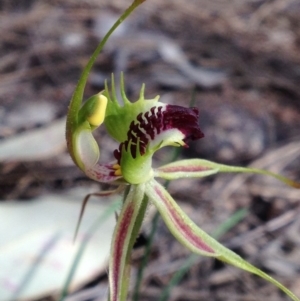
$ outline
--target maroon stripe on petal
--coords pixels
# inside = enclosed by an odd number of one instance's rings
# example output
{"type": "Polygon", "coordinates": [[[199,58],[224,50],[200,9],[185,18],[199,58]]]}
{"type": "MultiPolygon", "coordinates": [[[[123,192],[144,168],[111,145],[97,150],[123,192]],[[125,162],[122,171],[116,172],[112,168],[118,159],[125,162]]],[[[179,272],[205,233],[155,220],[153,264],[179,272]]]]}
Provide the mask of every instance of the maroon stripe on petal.
{"type": "MultiPolygon", "coordinates": [[[[122,253],[127,251],[124,247],[124,245],[126,238],[128,234],[128,230],[134,211],[134,205],[132,202],[126,209],[122,216],[119,216],[121,219],[120,223],[118,227],[118,231],[116,234],[114,244],[113,258],[112,281],[112,288],[113,292],[112,297],[112,301],[117,301],[118,299],[118,294],[119,292],[118,287],[120,284],[120,273],[123,273],[120,269],[121,267],[122,253]]],[[[127,254],[123,254],[124,257],[127,254]]]]}
{"type": "Polygon", "coordinates": [[[212,169],[210,167],[196,166],[169,166],[164,167],[161,167],[157,169],[164,172],[198,172],[210,170],[212,169]]]}
{"type": "Polygon", "coordinates": [[[184,237],[195,247],[206,252],[215,254],[215,251],[193,232],[190,226],[186,224],[184,220],[172,206],[172,205],[168,199],[158,187],[155,187],[155,192],[159,195],[160,199],[164,202],[165,206],[168,210],[168,212],[171,218],[175,224],[177,229],[179,229],[179,230],[184,237]]]}

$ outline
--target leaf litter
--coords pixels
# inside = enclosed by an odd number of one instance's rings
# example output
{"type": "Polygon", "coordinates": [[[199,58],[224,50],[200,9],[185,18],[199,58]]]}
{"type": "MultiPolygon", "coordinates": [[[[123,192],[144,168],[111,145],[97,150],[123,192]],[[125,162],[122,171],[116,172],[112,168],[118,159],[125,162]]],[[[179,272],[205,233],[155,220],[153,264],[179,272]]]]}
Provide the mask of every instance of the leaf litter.
{"type": "MultiPolygon", "coordinates": [[[[188,104],[194,88],[196,105],[200,108],[200,121],[206,134],[207,147],[195,144],[183,156],[197,156],[215,160],[272,169],[295,179],[299,178],[300,113],[299,72],[300,8],[297,0],[255,1],[201,1],[201,11],[198,1],[155,1],[148,2],[130,21],[99,58],[87,91],[90,96],[103,88],[104,79],[122,69],[126,74],[129,95],[135,97],[142,82],[146,83],[149,96],[159,94],[175,104],[188,104]],[[223,74],[222,81],[210,87],[200,84],[197,71],[209,76],[223,74]],[[217,113],[220,108],[232,115],[231,120],[236,120],[240,131],[218,121],[217,113]],[[170,54],[177,53],[187,68],[174,61],[170,54]],[[251,152],[246,141],[256,141],[258,148],[251,152]],[[243,120],[247,120],[248,127],[242,128],[243,120]],[[163,50],[157,41],[165,41],[163,50]],[[208,111],[212,117],[205,118],[208,111]]],[[[66,113],[69,100],[82,68],[99,39],[98,24],[102,14],[114,16],[126,7],[129,1],[88,1],[77,4],[72,1],[49,1],[45,3],[34,1],[3,1],[0,23],[5,32],[0,39],[1,62],[0,105],[0,152],[6,153],[6,157],[1,157],[0,172],[1,200],[19,199],[24,202],[53,191],[60,193],[72,187],[91,184],[73,165],[64,152],[63,134],[60,127],[54,130],[57,140],[49,139],[47,129],[55,128],[66,113]],[[6,151],[4,146],[23,137],[24,143],[6,151]],[[34,112],[25,118],[20,103],[34,112]],[[37,131],[41,136],[36,138],[40,145],[29,139],[37,131]],[[41,106],[41,101],[48,104],[48,109],[41,106]],[[30,162],[25,154],[31,151],[30,162]],[[43,155],[38,150],[45,147],[43,155]],[[37,116],[36,107],[42,112],[37,116]]],[[[188,184],[184,181],[170,185],[172,194],[183,203],[183,207],[201,227],[211,232],[238,208],[249,208],[248,216],[220,240],[229,245],[252,262],[267,270],[299,295],[299,272],[297,252],[299,248],[297,214],[299,210],[299,194],[291,189],[280,187],[277,183],[257,177],[221,177],[188,184]],[[262,203],[260,210],[254,206],[262,203]],[[185,191],[190,191],[187,199],[185,191]]],[[[196,300],[207,298],[214,300],[284,300],[275,288],[253,277],[200,258],[172,292],[170,300],[196,300]]],[[[143,284],[141,300],[156,300],[164,287],[188,255],[169,235],[160,222],[143,284]]],[[[107,145],[107,152],[114,145],[100,131],[101,145],[107,145]]],[[[84,287],[78,294],[88,293],[89,297],[96,299],[98,292],[84,287]]],[[[135,267],[139,261],[142,251],[140,246],[133,255],[135,267]]],[[[162,150],[157,157],[157,162],[167,159],[168,153],[162,150]]],[[[144,230],[144,237],[148,232],[148,223],[144,230]]]]}

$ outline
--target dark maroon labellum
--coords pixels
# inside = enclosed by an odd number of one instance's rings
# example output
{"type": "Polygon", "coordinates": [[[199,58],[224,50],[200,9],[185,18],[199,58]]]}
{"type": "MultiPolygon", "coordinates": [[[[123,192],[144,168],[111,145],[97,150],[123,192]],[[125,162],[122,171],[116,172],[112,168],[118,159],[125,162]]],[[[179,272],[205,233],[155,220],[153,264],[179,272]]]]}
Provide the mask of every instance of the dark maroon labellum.
{"type": "Polygon", "coordinates": [[[145,113],[140,113],[137,117],[137,122],[133,121],[131,122],[129,130],[127,134],[127,140],[121,143],[118,149],[113,152],[115,157],[120,163],[122,149],[124,146],[127,151],[130,142],[130,150],[133,158],[136,158],[137,146],[139,140],[139,146],[140,154],[143,155],[146,151],[147,146],[151,140],[154,140],[157,135],[164,131],[172,129],[176,129],[183,133],[185,137],[183,140],[186,144],[188,140],[196,140],[205,136],[201,131],[198,124],[199,112],[197,108],[186,108],[175,105],[168,105],[165,107],[153,107],[145,113]]]}
{"type": "Polygon", "coordinates": [[[175,128],[182,132],[185,135],[184,142],[191,140],[196,140],[204,137],[204,135],[201,131],[199,127],[199,113],[198,108],[195,107],[191,108],[187,108],[175,105],[168,105],[164,115],[164,120],[165,128],[168,129],[175,128]]]}

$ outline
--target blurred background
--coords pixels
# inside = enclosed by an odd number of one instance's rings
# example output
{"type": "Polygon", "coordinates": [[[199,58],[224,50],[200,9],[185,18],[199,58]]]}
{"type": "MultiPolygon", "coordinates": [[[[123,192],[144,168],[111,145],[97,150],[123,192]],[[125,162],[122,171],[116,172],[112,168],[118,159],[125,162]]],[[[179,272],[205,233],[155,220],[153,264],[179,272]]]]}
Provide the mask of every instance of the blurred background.
{"type": "MultiPolygon", "coordinates": [[[[47,1],[27,0],[0,0],[0,268],[0,301],[17,300],[58,300],[78,252],[83,252],[78,269],[68,288],[69,295],[65,300],[106,300],[107,286],[106,274],[111,234],[115,222],[116,198],[93,199],[84,218],[81,234],[75,245],[72,240],[82,200],[86,194],[109,188],[90,181],[74,165],[66,152],[64,126],[69,100],[82,70],[98,43],[116,19],[132,1],[125,0],[51,0],[47,1]]],[[[188,0],[147,0],[115,33],[98,59],[90,75],[86,91],[87,97],[103,90],[104,81],[114,72],[118,81],[120,72],[124,71],[128,98],[136,101],[142,83],[146,84],[146,97],[151,98],[159,94],[162,102],[198,107],[200,111],[200,126],[206,137],[182,151],[180,158],[200,157],[228,164],[265,168],[300,181],[300,2],[296,0],[188,0]]],[[[289,188],[275,180],[259,176],[221,175],[201,180],[181,180],[170,184],[169,189],[173,196],[198,225],[212,234],[227,220],[242,208],[244,214],[234,227],[220,237],[220,241],[280,281],[300,297],[300,252],[299,191],[289,188]]],[[[169,294],[168,300],[288,300],[278,289],[256,277],[209,259],[198,257],[169,294]]],[[[158,300],[174,275],[186,262],[190,253],[174,239],[160,220],[144,275],[139,300],[158,300]]],[[[151,222],[154,212],[149,210],[142,235],[133,253],[133,284],[151,229],[151,222]]],[[[96,132],[101,148],[101,162],[107,162],[113,158],[112,151],[118,147],[105,133],[104,126],[96,132]]],[[[155,159],[156,166],[172,159],[172,148],[160,150],[155,159]]]]}

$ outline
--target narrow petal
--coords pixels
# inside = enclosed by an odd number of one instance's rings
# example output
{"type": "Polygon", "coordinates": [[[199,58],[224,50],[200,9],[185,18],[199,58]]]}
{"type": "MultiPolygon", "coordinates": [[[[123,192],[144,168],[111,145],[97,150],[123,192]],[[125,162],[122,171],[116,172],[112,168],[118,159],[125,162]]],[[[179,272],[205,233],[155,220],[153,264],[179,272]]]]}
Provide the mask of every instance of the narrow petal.
{"type": "Polygon", "coordinates": [[[128,271],[128,267],[126,264],[128,253],[132,245],[132,238],[136,233],[135,225],[139,216],[139,211],[143,208],[142,203],[144,196],[144,185],[138,185],[136,186],[132,185],[125,201],[121,212],[118,218],[117,224],[115,228],[112,241],[110,261],[109,264],[109,272],[110,294],[110,301],[121,301],[126,298],[127,288],[124,288],[124,283],[128,283],[126,275],[126,271],[128,271]]]}
{"type": "Polygon", "coordinates": [[[170,180],[182,178],[193,177],[203,177],[211,175],[219,172],[226,173],[250,173],[266,175],[271,176],[288,185],[295,188],[300,188],[300,184],[294,181],[282,176],[271,172],[266,170],[251,168],[232,166],[220,164],[206,160],[200,159],[187,159],[168,164],[158,168],[154,172],[155,176],[170,180]]]}
{"type": "Polygon", "coordinates": [[[123,189],[124,191],[124,186],[119,186],[117,189],[113,190],[97,192],[98,193],[91,193],[87,194],[83,200],[79,216],[77,223],[73,241],[75,241],[78,233],[82,218],[84,214],[85,208],[90,198],[90,197],[94,196],[101,197],[108,196],[121,192],[123,189]]]}
{"type": "Polygon", "coordinates": [[[283,291],[295,301],[300,301],[295,295],[280,283],[265,273],[244,260],[236,254],[223,246],[202,230],[185,214],[166,190],[164,187],[154,180],[147,183],[145,193],[154,204],[171,232],[180,242],[190,250],[195,253],[202,255],[213,257],[259,276],[274,284],[283,291]]]}
{"type": "Polygon", "coordinates": [[[201,164],[197,164],[194,159],[189,159],[191,160],[183,160],[168,164],[160,167],[156,169],[154,169],[154,176],[157,177],[163,178],[169,180],[173,180],[182,178],[186,178],[205,177],[219,172],[219,168],[213,168],[202,165],[201,164]]]}

